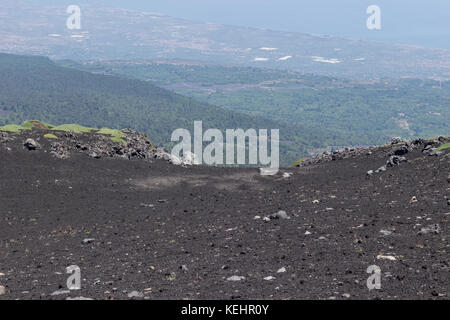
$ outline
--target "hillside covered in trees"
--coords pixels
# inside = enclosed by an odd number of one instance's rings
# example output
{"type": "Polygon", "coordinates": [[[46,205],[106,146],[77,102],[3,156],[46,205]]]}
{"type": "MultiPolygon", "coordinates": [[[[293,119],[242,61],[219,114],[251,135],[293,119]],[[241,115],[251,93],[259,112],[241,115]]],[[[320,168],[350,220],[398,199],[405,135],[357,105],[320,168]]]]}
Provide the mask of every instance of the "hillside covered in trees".
{"type": "Polygon", "coordinates": [[[323,146],[362,145],[382,144],[394,136],[401,136],[406,138],[429,137],[449,134],[450,112],[450,82],[412,79],[355,81],[295,72],[252,67],[226,66],[216,64],[181,61],[120,61],[86,62],[79,64],[73,62],[63,61],[65,65],[94,72],[118,75],[147,81],[201,101],[254,116],[260,116],[285,122],[300,127],[313,127],[325,134],[319,144],[323,146]]]}
{"type": "Polygon", "coordinates": [[[194,100],[155,86],[148,82],[86,72],[59,66],[45,57],[23,56],[0,54],[0,125],[23,122],[32,119],[36,119],[53,124],[76,123],[89,127],[129,128],[144,132],[158,145],[169,146],[172,132],[179,127],[193,131],[194,120],[202,120],[204,129],[217,128],[222,130],[240,128],[269,129],[280,129],[280,148],[282,163],[288,165],[307,152],[308,148],[321,146],[322,134],[312,129],[305,129],[257,116],[246,115],[194,100]]]}

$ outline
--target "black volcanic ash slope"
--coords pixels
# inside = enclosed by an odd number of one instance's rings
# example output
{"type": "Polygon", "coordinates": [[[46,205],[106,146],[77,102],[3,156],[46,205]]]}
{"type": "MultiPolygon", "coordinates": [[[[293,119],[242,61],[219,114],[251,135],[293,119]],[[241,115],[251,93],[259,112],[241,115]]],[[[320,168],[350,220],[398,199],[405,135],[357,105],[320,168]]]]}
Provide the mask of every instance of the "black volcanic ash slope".
{"type": "Polygon", "coordinates": [[[56,133],[57,139],[49,140],[42,137],[46,130],[37,130],[0,134],[0,275],[0,299],[63,299],[80,297],[98,299],[403,299],[449,299],[449,281],[450,157],[448,139],[409,142],[362,151],[350,150],[313,160],[299,168],[283,169],[275,177],[260,176],[256,169],[191,166],[175,166],[158,159],[130,160],[88,156],[83,152],[71,152],[71,156],[63,160],[51,153],[51,144],[74,141],[87,146],[105,143],[98,135],[56,133]],[[66,266],[79,265],[82,275],[81,290],[66,292],[66,266]],[[368,290],[366,270],[372,264],[381,268],[381,290],[368,290]],[[380,172],[369,172],[385,165],[393,156],[406,158],[380,172]],[[35,150],[23,144],[30,138],[41,145],[35,150]]]}

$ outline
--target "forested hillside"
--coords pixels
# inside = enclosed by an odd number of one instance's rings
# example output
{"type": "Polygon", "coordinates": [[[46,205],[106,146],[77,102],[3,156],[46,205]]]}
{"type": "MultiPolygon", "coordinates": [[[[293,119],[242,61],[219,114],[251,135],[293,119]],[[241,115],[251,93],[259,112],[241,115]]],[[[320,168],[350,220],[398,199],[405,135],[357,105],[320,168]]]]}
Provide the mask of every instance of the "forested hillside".
{"type": "Polygon", "coordinates": [[[58,66],[47,58],[0,54],[0,117],[0,124],[19,123],[26,120],[37,119],[57,125],[64,123],[77,123],[90,127],[130,128],[145,132],[156,144],[169,146],[171,133],[178,128],[185,128],[192,131],[194,120],[202,120],[204,129],[209,128],[229,129],[240,128],[246,129],[251,128],[280,129],[282,161],[285,165],[291,163],[298,157],[305,154],[307,149],[320,146],[323,134],[311,129],[304,129],[259,117],[251,116],[223,109],[176,94],[143,81],[96,74],[58,66]]]}
{"type": "Polygon", "coordinates": [[[324,145],[360,145],[381,144],[393,136],[401,136],[406,138],[421,137],[429,137],[449,134],[450,112],[450,82],[427,80],[403,79],[398,80],[361,82],[287,71],[247,67],[227,66],[189,62],[128,62],[124,61],[88,62],[81,65],[65,61],[66,65],[93,71],[142,79],[205,102],[254,116],[261,116],[282,121],[301,127],[313,127],[325,134],[319,144],[324,145]]]}

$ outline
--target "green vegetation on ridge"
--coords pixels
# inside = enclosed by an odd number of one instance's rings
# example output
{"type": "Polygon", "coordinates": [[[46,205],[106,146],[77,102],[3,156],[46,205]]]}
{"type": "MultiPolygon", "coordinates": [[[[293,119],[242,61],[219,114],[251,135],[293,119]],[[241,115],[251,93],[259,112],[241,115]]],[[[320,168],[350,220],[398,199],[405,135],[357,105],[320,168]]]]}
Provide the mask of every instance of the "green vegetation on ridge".
{"type": "MultiPolygon", "coordinates": [[[[24,122],[20,125],[14,124],[5,125],[0,127],[0,131],[14,133],[19,133],[24,130],[40,129],[65,132],[96,134],[106,135],[110,136],[111,141],[119,143],[126,144],[126,137],[125,133],[121,130],[104,127],[100,129],[94,128],[88,128],[78,124],[66,124],[55,126],[36,120],[32,120],[24,122]]],[[[47,139],[58,139],[58,137],[51,133],[46,133],[43,137],[47,139]]],[[[153,145],[148,138],[144,137],[148,141],[153,145]]]]}

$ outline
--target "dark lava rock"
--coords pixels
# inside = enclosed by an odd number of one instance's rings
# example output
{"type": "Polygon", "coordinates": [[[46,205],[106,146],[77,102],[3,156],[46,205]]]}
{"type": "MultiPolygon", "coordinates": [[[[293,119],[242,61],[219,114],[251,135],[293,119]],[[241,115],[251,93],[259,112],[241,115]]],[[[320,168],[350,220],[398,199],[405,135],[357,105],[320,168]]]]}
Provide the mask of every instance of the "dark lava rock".
{"type": "Polygon", "coordinates": [[[407,141],[400,137],[393,137],[391,140],[391,145],[393,145],[406,142],[407,141]]]}
{"type": "Polygon", "coordinates": [[[437,151],[434,149],[431,149],[427,150],[426,154],[429,156],[439,156],[443,154],[443,152],[441,151],[437,151]]]}
{"type": "Polygon", "coordinates": [[[399,148],[394,150],[394,155],[401,156],[407,154],[409,151],[407,146],[402,146],[399,148]]]}
{"type": "Polygon", "coordinates": [[[30,138],[26,140],[24,144],[24,147],[29,150],[35,150],[40,148],[40,144],[38,143],[33,139],[30,138]]]}
{"type": "Polygon", "coordinates": [[[407,162],[407,159],[404,157],[397,156],[393,155],[395,156],[391,156],[387,162],[386,166],[391,167],[398,165],[403,162],[407,162]]]}
{"type": "Polygon", "coordinates": [[[10,141],[10,139],[8,133],[4,132],[0,132],[0,143],[2,143],[10,141]]]}

